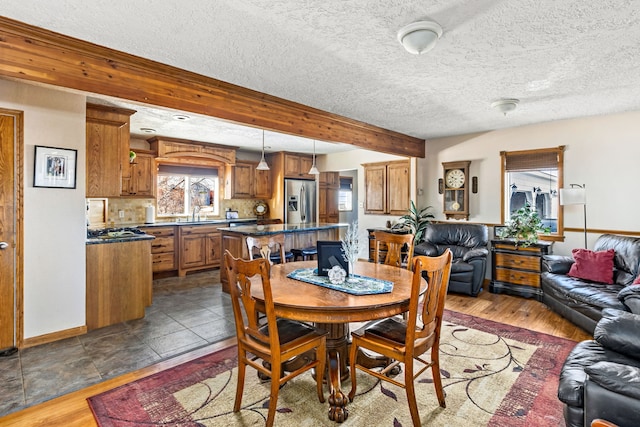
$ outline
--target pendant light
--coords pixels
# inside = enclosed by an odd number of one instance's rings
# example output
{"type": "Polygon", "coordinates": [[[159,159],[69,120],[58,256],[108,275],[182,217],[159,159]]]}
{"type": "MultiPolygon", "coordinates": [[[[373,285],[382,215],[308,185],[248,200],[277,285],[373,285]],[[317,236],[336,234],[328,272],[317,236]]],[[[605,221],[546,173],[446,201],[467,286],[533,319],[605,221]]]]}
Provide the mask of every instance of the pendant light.
{"type": "Polygon", "coordinates": [[[316,160],[315,145],[316,141],[314,139],[313,142],[313,161],[312,166],[308,173],[308,174],[315,175],[319,175],[320,173],[316,166],[316,160]]]}
{"type": "Polygon", "coordinates": [[[270,169],[268,165],[265,160],[264,153],[265,146],[264,139],[265,133],[263,128],[262,137],[262,156],[260,161],[256,168],[256,170],[268,170],[270,169]]]}

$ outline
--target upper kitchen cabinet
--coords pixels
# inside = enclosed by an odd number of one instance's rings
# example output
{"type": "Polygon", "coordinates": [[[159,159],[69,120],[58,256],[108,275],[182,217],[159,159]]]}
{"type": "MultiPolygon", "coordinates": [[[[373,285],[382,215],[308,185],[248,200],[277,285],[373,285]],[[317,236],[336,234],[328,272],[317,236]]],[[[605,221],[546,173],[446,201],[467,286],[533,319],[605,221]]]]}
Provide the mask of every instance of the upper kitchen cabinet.
{"type": "Polygon", "coordinates": [[[220,164],[235,164],[237,147],[226,146],[203,142],[164,137],[154,137],[147,140],[149,142],[151,150],[156,153],[159,161],[164,162],[188,164],[199,165],[220,164]]]}
{"type": "Polygon", "coordinates": [[[365,214],[380,214],[405,215],[409,207],[410,199],[410,164],[408,160],[404,161],[397,161],[377,163],[363,164],[365,181],[365,214]]]}
{"type": "Polygon", "coordinates": [[[315,179],[315,176],[308,173],[312,166],[313,160],[312,156],[302,154],[288,153],[284,152],[284,178],[291,178],[315,179]]]}
{"type": "Polygon", "coordinates": [[[87,148],[86,161],[86,174],[87,178],[86,197],[90,198],[97,197],[120,197],[122,188],[122,166],[128,162],[130,130],[129,125],[130,116],[136,112],[132,110],[101,105],[87,104],[86,113],[86,144],[87,148]]]}
{"type": "Polygon", "coordinates": [[[227,168],[225,183],[225,198],[232,199],[250,198],[251,199],[267,199],[271,198],[271,170],[256,170],[257,162],[242,161],[238,160],[236,164],[227,168]]]}
{"type": "Polygon", "coordinates": [[[154,181],[156,165],[155,164],[155,153],[138,150],[134,150],[136,154],[135,158],[123,168],[122,181],[122,191],[121,195],[125,196],[148,197],[153,197],[154,193],[154,181]]]}

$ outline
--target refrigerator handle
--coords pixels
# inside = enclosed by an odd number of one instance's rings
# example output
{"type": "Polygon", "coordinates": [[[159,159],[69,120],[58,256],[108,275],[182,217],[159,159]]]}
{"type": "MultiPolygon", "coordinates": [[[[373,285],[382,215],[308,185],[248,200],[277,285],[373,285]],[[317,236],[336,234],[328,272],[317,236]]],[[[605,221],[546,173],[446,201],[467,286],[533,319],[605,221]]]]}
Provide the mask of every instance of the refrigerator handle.
{"type": "Polygon", "coordinates": [[[305,222],[306,220],[307,208],[307,203],[305,191],[305,185],[303,184],[301,185],[300,194],[300,212],[301,222],[305,222]]]}

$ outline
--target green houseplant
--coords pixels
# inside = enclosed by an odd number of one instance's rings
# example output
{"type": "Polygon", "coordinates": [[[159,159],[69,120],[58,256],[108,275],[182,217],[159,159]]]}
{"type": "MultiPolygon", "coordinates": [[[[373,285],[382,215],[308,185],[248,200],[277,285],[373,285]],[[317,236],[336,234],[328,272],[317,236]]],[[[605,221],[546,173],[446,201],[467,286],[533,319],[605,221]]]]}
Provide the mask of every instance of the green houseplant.
{"type": "Polygon", "coordinates": [[[545,227],[536,210],[532,208],[530,204],[526,203],[523,207],[512,213],[504,228],[499,231],[498,236],[501,238],[511,238],[515,239],[516,246],[526,247],[531,245],[537,243],[538,239],[539,233],[543,233],[547,234],[551,231],[549,227],[545,227]]]}
{"type": "Polygon", "coordinates": [[[392,230],[397,230],[410,231],[414,236],[414,242],[420,242],[427,224],[429,224],[434,217],[435,216],[431,213],[432,207],[428,206],[419,210],[416,207],[414,202],[410,200],[410,208],[408,209],[408,213],[400,217],[400,221],[392,227],[392,230]]]}

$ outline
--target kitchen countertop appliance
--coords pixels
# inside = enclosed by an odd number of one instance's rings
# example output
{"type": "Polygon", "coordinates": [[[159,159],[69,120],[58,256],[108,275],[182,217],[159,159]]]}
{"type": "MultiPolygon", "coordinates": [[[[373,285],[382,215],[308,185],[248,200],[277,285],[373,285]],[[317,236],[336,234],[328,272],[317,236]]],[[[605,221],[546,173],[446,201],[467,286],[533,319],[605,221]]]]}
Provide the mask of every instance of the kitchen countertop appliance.
{"type": "Polygon", "coordinates": [[[285,197],[284,220],[284,224],[291,224],[316,223],[316,182],[312,180],[285,179],[285,197]]]}

